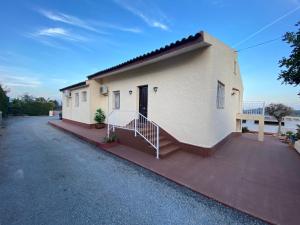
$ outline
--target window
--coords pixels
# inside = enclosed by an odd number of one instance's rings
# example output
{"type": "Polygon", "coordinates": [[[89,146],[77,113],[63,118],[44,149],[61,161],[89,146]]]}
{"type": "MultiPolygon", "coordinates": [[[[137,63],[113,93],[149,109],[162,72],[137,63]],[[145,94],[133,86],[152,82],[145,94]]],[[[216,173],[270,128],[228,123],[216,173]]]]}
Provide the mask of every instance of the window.
{"type": "Polygon", "coordinates": [[[238,61],[234,60],[234,73],[236,76],[237,72],[237,62],[238,61]]]}
{"type": "Polygon", "coordinates": [[[216,102],[218,110],[219,109],[223,109],[225,104],[225,85],[219,81],[218,80],[217,91],[217,102],[216,102]]]}
{"type": "Polygon", "coordinates": [[[69,107],[70,100],[67,96],[66,99],[66,106],[69,107]]]}
{"type": "Polygon", "coordinates": [[[82,98],[82,102],[86,102],[87,100],[87,93],[88,92],[84,91],[80,94],[83,96],[81,96],[82,98]]]}
{"type": "Polygon", "coordinates": [[[114,109],[120,109],[120,91],[115,91],[113,92],[114,98],[114,104],[113,102],[114,109]]]}
{"type": "Polygon", "coordinates": [[[75,93],[75,107],[79,107],[79,93],[75,93]]]}

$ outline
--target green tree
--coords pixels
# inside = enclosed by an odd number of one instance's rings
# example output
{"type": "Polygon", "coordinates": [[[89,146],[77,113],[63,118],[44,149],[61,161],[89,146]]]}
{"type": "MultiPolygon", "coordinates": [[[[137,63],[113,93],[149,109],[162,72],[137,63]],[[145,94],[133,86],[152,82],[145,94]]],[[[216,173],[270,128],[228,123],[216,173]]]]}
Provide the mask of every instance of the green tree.
{"type": "Polygon", "coordinates": [[[26,115],[33,116],[44,115],[48,115],[49,111],[49,110],[53,110],[55,106],[55,104],[52,100],[43,98],[43,97],[34,98],[34,97],[27,94],[26,94],[21,97],[22,98],[17,98],[12,100],[10,106],[10,110],[11,114],[16,115],[26,115]]]}
{"type": "Polygon", "coordinates": [[[11,114],[15,116],[22,115],[24,114],[23,103],[21,99],[18,99],[17,98],[13,99],[10,103],[9,111],[10,113],[11,114]]]}
{"type": "Polygon", "coordinates": [[[4,89],[1,85],[0,83],[0,111],[2,111],[4,117],[6,117],[8,113],[9,99],[7,95],[8,90],[4,89]]]}
{"type": "MultiPolygon", "coordinates": [[[[278,79],[283,81],[281,83],[297,86],[300,84],[300,30],[299,28],[297,32],[287,32],[283,37],[283,41],[287,42],[290,46],[292,50],[288,58],[284,57],[279,61],[279,66],[285,69],[280,72],[278,79]]],[[[296,26],[300,26],[300,20],[296,25],[296,26]]]]}
{"type": "Polygon", "coordinates": [[[53,103],[54,107],[52,108],[55,110],[60,110],[61,108],[61,106],[57,100],[49,100],[49,102],[53,103]]]}
{"type": "Polygon", "coordinates": [[[293,109],[292,108],[287,106],[283,104],[276,104],[272,103],[265,108],[266,113],[270,115],[271,116],[275,117],[278,122],[278,135],[282,134],[281,133],[281,125],[283,118],[284,117],[290,115],[293,111],[293,109]]]}

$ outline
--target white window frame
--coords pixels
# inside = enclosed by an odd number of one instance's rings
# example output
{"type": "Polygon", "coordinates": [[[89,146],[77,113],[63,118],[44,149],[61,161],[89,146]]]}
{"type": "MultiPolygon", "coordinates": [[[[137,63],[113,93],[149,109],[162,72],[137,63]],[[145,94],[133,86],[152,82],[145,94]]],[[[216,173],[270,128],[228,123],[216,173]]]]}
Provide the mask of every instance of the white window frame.
{"type": "Polygon", "coordinates": [[[113,109],[120,109],[120,91],[113,91],[113,109]],[[118,95],[118,99],[117,97],[118,95]]]}
{"type": "Polygon", "coordinates": [[[217,96],[216,103],[217,109],[224,109],[225,105],[225,84],[219,81],[217,83],[217,96]]]}
{"type": "Polygon", "coordinates": [[[79,92],[75,93],[75,102],[74,100],[75,107],[79,107],[79,93],[77,93],[79,92]]]}
{"type": "Polygon", "coordinates": [[[81,94],[81,101],[83,102],[87,102],[87,91],[82,91],[81,94]]]}

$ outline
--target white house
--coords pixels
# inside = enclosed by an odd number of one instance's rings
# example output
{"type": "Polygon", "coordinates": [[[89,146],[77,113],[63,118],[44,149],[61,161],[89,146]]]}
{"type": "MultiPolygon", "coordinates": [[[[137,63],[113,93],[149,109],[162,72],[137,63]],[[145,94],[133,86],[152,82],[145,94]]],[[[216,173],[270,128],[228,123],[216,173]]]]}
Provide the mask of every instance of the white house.
{"type": "Polygon", "coordinates": [[[116,127],[127,129],[128,134],[135,138],[134,134],[142,137],[157,150],[169,149],[178,150],[169,142],[179,144],[180,148],[208,153],[220,142],[234,133],[241,132],[241,119],[236,116],[242,112],[243,86],[236,51],[219,40],[204,32],[200,32],[193,35],[120,64],[88,76],[86,81],[60,89],[63,94],[63,120],[72,122],[84,126],[91,127],[95,124],[94,117],[96,111],[99,107],[106,113],[109,128],[116,127]]]}

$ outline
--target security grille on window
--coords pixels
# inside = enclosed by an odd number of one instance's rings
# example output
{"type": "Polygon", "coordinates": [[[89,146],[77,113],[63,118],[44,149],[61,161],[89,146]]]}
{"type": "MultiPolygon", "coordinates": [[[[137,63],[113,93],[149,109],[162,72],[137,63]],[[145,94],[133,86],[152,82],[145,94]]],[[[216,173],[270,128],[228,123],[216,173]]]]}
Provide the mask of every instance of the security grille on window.
{"type": "Polygon", "coordinates": [[[217,108],[219,109],[223,109],[225,104],[225,85],[219,81],[218,80],[217,93],[217,108]]]}
{"type": "Polygon", "coordinates": [[[114,96],[114,105],[113,103],[114,109],[120,109],[120,91],[115,91],[113,92],[114,96]]]}
{"type": "Polygon", "coordinates": [[[87,100],[87,93],[88,92],[84,91],[82,93],[82,102],[86,102],[87,100]]]}
{"type": "Polygon", "coordinates": [[[79,93],[75,93],[75,107],[79,107],[79,93]]]}

